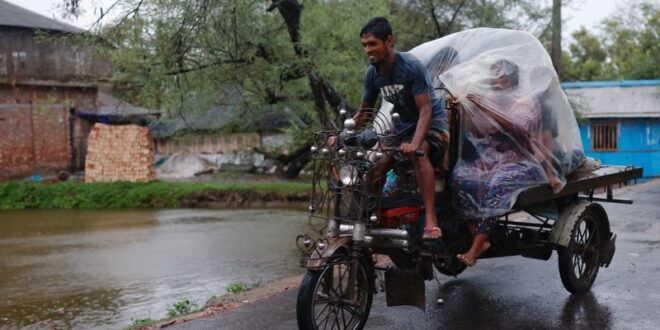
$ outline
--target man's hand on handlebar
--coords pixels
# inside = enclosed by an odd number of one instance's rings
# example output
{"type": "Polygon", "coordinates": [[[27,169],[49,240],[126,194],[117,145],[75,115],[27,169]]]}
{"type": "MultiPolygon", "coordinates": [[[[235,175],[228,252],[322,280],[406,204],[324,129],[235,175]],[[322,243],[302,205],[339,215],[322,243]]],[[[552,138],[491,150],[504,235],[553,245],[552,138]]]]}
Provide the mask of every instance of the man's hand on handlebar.
{"type": "Polygon", "coordinates": [[[406,155],[410,155],[417,152],[419,148],[415,146],[410,143],[402,143],[399,148],[399,150],[402,154],[406,155]]]}
{"type": "Polygon", "coordinates": [[[335,144],[337,140],[337,136],[333,135],[332,135],[328,137],[326,141],[326,145],[329,147],[333,147],[335,144]]]}

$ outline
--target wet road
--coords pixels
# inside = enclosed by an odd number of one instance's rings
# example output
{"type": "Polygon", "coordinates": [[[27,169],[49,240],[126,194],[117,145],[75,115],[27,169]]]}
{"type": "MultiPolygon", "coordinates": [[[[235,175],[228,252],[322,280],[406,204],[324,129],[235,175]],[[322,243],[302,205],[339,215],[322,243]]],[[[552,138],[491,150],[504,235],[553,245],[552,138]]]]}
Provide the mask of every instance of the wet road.
{"type": "MultiPolygon", "coordinates": [[[[614,194],[617,198],[634,199],[635,205],[604,204],[615,232],[618,236],[616,254],[609,268],[602,267],[590,294],[572,297],[563,287],[559,277],[556,254],[548,261],[511,257],[482,260],[472,269],[467,270],[456,279],[440,275],[440,286],[435,282],[426,282],[427,293],[427,311],[422,311],[413,307],[386,307],[383,293],[376,295],[366,329],[660,329],[660,283],[657,279],[660,272],[660,180],[623,189],[614,194]],[[442,305],[435,304],[438,298],[445,299],[442,305]]],[[[175,329],[293,329],[297,327],[295,317],[296,290],[289,290],[268,299],[243,306],[233,311],[179,325],[175,329]]]]}

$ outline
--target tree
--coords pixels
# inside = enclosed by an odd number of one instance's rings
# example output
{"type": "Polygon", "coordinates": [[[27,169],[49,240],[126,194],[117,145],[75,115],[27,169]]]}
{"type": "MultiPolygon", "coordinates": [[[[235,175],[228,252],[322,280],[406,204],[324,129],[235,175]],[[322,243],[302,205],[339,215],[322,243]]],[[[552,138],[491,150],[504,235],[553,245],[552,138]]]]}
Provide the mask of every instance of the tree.
{"type": "Polygon", "coordinates": [[[643,1],[635,1],[617,9],[614,14],[602,20],[600,33],[591,33],[583,27],[572,34],[574,40],[569,44],[569,52],[563,54],[566,71],[565,80],[580,80],[584,81],[595,80],[626,79],[657,79],[660,75],[660,3],[648,0],[643,1]]]}
{"type": "Polygon", "coordinates": [[[427,41],[442,37],[449,34],[471,28],[482,27],[507,28],[525,30],[539,36],[548,30],[550,26],[551,7],[542,2],[531,0],[392,0],[391,5],[392,21],[398,33],[398,44],[400,49],[408,49],[427,41]]]}
{"type": "MultiPolygon", "coordinates": [[[[350,107],[359,101],[366,62],[360,48],[358,32],[367,19],[374,16],[387,16],[392,20],[397,33],[397,48],[405,50],[418,44],[462,29],[480,26],[523,28],[541,33],[548,25],[548,8],[530,0],[394,0],[386,1],[306,0],[304,7],[297,0],[273,0],[269,3],[257,0],[117,0],[111,9],[118,12],[113,23],[100,29],[100,35],[115,46],[108,50],[112,57],[115,70],[113,81],[117,93],[138,104],[167,110],[170,116],[186,117],[189,112],[205,110],[221,102],[218,91],[229,88],[238,90],[241,118],[247,118],[260,112],[251,110],[266,105],[287,105],[309,124],[304,128],[292,126],[290,130],[298,137],[296,141],[299,146],[291,155],[278,155],[278,159],[289,165],[288,177],[295,176],[308,159],[309,133],[332,120],[338,107],[350,107]]],[[[82,0],[63,0],[69,13],[77,14],[82,0]]],[[[109,15],[106,9],[100,15],[109,15]]]]}
{"type": "Polygon", "coordinates": [[[607,78],[605,70],[605,61],[607,57],[607,53],[598,38],[583,27],[581,29],[572,33],[574,40],[569,46],[569,53],[564,56],[564,78],[567,80],[581,80],[585,81],[602,79],[607,78]]]}
{"type": "Polygon", "coordinates": [[[612,76],[618,79],[656,79],[660,77],[660,2],[649,0],[636,1],[618,10],[611,16],[603,20],[602,24],[603,30],[603,42],[607,49],[609,60],[608,66],[612,73],[612,76]]]}
{"type": "Polygon", "coordinates": [[[562,24],[561,19],[561,0],[553,0],[552,15],[552,35],[551,50],[550,52],[554,68],[561,80],[563,76],[562,70],[561,47],[561,28],[562,24]]]}

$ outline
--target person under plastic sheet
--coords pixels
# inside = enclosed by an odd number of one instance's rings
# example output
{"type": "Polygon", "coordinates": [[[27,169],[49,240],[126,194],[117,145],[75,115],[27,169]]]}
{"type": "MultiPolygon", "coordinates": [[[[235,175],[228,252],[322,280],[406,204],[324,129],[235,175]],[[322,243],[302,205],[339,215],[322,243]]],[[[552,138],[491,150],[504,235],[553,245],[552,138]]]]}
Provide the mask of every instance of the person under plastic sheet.
{"type": "MultiPolygon", "coordinates": [[[[539,81],[547,81],[547,87],[543,88],[537,96],[537,100],[541,106],[542,117],[541,124],[543,145],[552,151],[551,164],[554,169],[558,171],[557,175],[562,178],[571,173],[580,166],[584,157],[584,153],[581,147],[568,144],[559,143],[560,135],[557,115],[553,111],[553,105],[561,103],[561,98],[564,97],[561,88],[560,83],[553,69],[543,66],[539,66],[533,70],[531,76],[536,78],[539,81]]],[[[555,181],[550,183],[554,187],[555,181]]]]}
{"type": "Polygon", "coordinates": [[[452,174],[451,182],[454,193],[453,204],[459,216],[468,220],[468,226],[474,237],[471,248],[463,254],[457,255],[457,259],[469,266],[474,265],[479,255],[489,248],[488,234],[496,226],[496,218],[510,209],[512,196],[523,188],[546,183],[554,177],[548,158],[547,149],[542,143],[542,109],[537,100],[519,87],[519,67],[508,59],[499,59],[490,66],[490,90],[480,94],[467,94],[466,99],[476,106],[469,109],[463,106],[461,116],[467,116],[463,121],[465,138],[460,162],[456,166],[452,174]]]}
{"type": "MultiPolygon", "coordinates": [[[[434,175],[432,163],[430,159],[431,151],[435,149],[440,155],[445,153],[449,137],[446,113],[440,101],[434,94],[431,81],[423,63],[412,54],[393,51],[394,39],[389,22],[383,16],[371,19],[363,28],[360,33],[363,49],[371,64],[365,73],[363,96],[359,111],[355,118],[358,126],[362,125],[373,113],[373,108],[379,94],[383,100],[393,104],[393,112],[400,114],[400,120],[395,121],[396,141],[391,141],[390,146],[397,146],[400,142],[399,151],[411,159],[423,200],[427,224],[424,230],[423,239],[438,239],[442,236],[434,211],[434,175]],[[416,150],[423,150],[424,154],[420,157],[415,156],[416,150]]],[[[391,158],[386,155],[379,160],[370,173],[371,191],[379,194],[382,189],[385,175],[392,165],[391,158]]]]}

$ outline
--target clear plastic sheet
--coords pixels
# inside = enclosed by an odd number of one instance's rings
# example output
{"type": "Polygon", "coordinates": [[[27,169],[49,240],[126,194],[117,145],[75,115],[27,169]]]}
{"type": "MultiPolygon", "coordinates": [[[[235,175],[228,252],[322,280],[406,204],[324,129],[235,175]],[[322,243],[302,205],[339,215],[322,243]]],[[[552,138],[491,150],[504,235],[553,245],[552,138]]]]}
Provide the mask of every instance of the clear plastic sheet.
{"type": "MultiPolygon", "coordinates": [[[[511,209],[519,193],[527,188],[549,183],[555,191],[561,190],[566,182],[566,176],[578,167],[584,156],[578,126],[572,109],[560,86],[549,55],[536,37],[526,32],[500,29],[478,28],[457,33],[421,45],[410,51],[426,64],[435,88],[446,88],[457,103],[456,108],[460,113],[460,123],[450,123],[460,126],[461,135],[451,137],[458,140],[459,152],[451,180],[456,211],[462,218],[485,218],[501,215],[511,209]]],[[[439,96],[447,98],[448,93],[438,89],[439,96]]]]}

